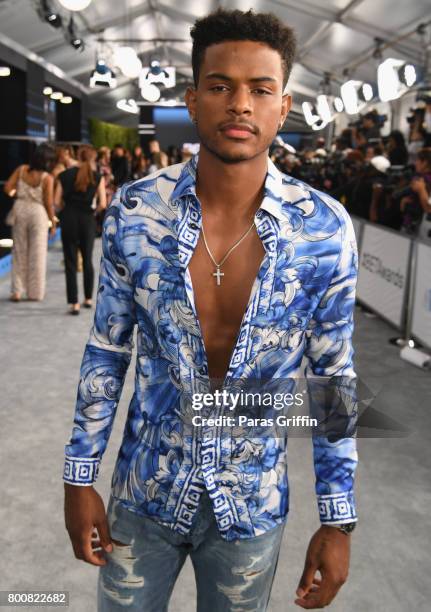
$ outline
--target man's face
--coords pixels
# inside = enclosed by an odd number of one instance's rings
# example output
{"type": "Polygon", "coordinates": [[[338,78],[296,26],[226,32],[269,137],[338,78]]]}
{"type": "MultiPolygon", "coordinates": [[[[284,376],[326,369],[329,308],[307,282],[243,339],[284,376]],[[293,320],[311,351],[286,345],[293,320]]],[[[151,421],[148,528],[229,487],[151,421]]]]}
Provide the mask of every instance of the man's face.
{"type": "Polygon", "coordinates": [[[197,121],[197,128],[202,146],[226,163],[232,163],[249,160],[267,151],[281,125],[284,121],[291,106],[291,97],[287,95],[283,96],[283,66],[279,53],[264,44],[251,41],[230,41],[213,45],[206,49],[200,69],[199,82],[196,89],[188,88],[186,95],[186,102],[190,113],[197,121]]]}

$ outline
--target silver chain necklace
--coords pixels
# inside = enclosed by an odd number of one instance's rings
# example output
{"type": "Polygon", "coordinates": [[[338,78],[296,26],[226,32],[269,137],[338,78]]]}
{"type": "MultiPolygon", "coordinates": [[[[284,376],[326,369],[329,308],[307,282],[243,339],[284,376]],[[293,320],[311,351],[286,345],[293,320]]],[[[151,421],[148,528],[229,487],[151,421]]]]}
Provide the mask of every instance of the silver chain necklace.
{"type": "Polygon", "coordinates": [[[245,239],[252,229],[255,224],[254,221],[250,227],[231,248],[227,252],[220,262],[217,263],[210,250],[206,240],[203,224],[202,220],[202,234],[205,246],[208,253],[212,261],[216,267],[216,271],[211,274],[216,277],[218,287],[221,283],[221,278],[225,274],[219,270],[228,257],[237,246],[245,239]]]}

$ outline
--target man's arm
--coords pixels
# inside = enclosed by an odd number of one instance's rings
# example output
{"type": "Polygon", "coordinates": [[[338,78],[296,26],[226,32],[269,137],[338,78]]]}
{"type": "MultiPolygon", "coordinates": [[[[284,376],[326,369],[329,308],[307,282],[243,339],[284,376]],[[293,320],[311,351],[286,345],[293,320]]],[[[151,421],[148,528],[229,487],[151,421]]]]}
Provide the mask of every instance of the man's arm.
{"type": "Polygon", "coordinates": [[[90,538],[96,526],[101,541],[95,542],[108,550],[110,542],[103,501],[92,486],[97,478],[100,462],[110,436],[117,408],[133,349],[133,332],[136,319],[133,295],[133,285],[122,247],[123,232],[126,221],[123,209],[121,189],[115,195],[103,222],[102,251],[96,307],[94,321],[82,360],[72,436],[65,448],[66,459],[63,478],[65,482],[65,514],[66,524],[76,557],[98,565],[104,564],[103,556],[95,554],[90,545],[90,538]]]}
{"type": "Polygon", "coordinates": [[[308,550],[303,574],[298,587],[296,603],[304,608],[319,608],[330,603],[347,577],[350,552],[350,537],[333,527],[337,524],[357,521],[353,488],[355,471],[357,463],[356,438],[349,433],[356,413],[356,376],[353,365],[354,350],[352,344],[353,322],[358,266],[358,253],[352,221],[346,211],[342,208],[340,218],[340,253],[330,283],[313,315],[307,330],[306,354],[309,360],[306,370],[306,378],[310,376],[316,382],[311,384],[310,407],[320,413],[319,424],[323,420],[331,435],[313,435],[313,449],[316,480],[316,490],[321,526],[312,538],[308,550]],[[315,579],[317,569],[322,574],[322,580],[315,579]],[[339,403],[340,394],[343,404],[339,403]]]}

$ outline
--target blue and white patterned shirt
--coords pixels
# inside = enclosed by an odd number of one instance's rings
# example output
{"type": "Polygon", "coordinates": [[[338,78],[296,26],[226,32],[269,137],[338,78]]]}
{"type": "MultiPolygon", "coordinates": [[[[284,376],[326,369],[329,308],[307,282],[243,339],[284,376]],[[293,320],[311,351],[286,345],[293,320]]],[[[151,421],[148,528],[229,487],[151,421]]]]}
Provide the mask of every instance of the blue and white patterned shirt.
{"type": "MultiPolygon", "coordinates": [[[[106,213],[103,229],[101,265],[94,321],[82,360],[73,431],[66,449],[64,481],[77,485],[91,485],[97,478],[100,461],[107,445],[134,345],[132,335],[137,324],[137,351],[135,387],[111,484],[111,494],[133,512],[147,516],[185,535],[190,531],[202,492],[206,489],[212,501],[221,536],[228,540],[257,536],[284,521],[288,512],[289,494],[287,475],[286,440],[274,437],[263,440],[225,439],[209,428],[202,437],[196,431],[187,436],[182,428],[180,389],[191,393],[209,383],[208,365],[195,305],[188,266],[199,238],[202,221],[201,208],[195,192],[197,155],[188,162],[168,167],[119,189],[106,213]]],[[[354,304],[358,262],[356,242],[352,222],[344,207],[332,198],[278,171],[269,158],[263,200],[255,215],[256,229],[266,251],[250,296],[230,362],[226,379],[287,379],[298,375],[304,354],[309,358],[306,373],[321,377],[344,376],[354,380],[352,337],[354,304]]],[[[357,521],[353,489],[357,457],[355,436],[329,442],[324,436],[313,437],[316,490],[320,520],[325,524],[357,521]]]]}

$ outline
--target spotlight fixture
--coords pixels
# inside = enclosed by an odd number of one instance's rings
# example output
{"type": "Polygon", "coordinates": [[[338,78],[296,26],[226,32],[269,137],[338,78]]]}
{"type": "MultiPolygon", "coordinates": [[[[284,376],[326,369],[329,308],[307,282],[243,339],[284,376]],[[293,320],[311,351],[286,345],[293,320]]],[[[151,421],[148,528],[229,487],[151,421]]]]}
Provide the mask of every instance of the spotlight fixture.
{"type": "Polygon", "coordinates": [[[63,96],[60,100],[61,103],[66,104],[71,104],[73,100],[71,96],[63,96]]]}
{"type": "Polygon", "coordinates": [[[333,103],[335,110],[340,113],[344,110],[344,104],[341,98],[337,96],[337,97],[334,98],[333,103]]]}
{"type": "Polygon", "coordinates": [[[10,76],[11,72],[10,67],[4,66],[0,66],[0,77],[5,77],[10,76]]]}
{"type": "Polygon", "coordinates": [[[137,78],[142,70],[142,63],[139,58],[136,52],[132,47],[123,46],[121,47],[117,47],[114,52],[113,61],[116,66],[118,66],[125,76],[129,78],[137,78]]]}
{"type": "Polygon", "coordinates": [[[55,11],[51,7],[51,3],[47,0],[41,0],[38,10],[39,16],[51,26],[57,29],[62,27],[62,17],[55,11]]]}
{"type": "Polygon", "coordinates": [[[63,93],[59,91],[55,91],[51,93],[50,98],[54,100],[61,100],[63,97],[63,93]]]}
{"type": "MultiPolygon", "coordinates": [[[[345,83],[341,86],[340,90],[342,101],[344,105],[345,111],[348,114],[357,114],[365,106],[365,102],[359,98],[359,91],[363,83],[360,81],[350,79],[345,83]]],[[[365,91],[369,94],[368,90],[365,91]]]]}
{"type": "Polygon", "coordinates": [[[76,11],[74,12],[80,11],[85,9],[90,5],[91,1],[92,0],[59,0],[60,4],[66,9],[70,11],[76,11]]]}
{"type": "Polygon", "coordinates": [[[416,82],[417,78],[417,74],[416,69],[414,65],[409,63],[406,63],[398,69],[398,77],[401,83],[409,87],[413,86],[416,82]]]}
{"type": "Polygon", "coordinates": [[[162,85],[166,88],[171,88],[175,86],[176,82],[176,71],[175,67],[170,67],[162,68],[158,59],[151,60],[151,61],[149,66],[142,68],[139,77],[139,86],[141,89],[147,85],[145,84],[158,84],[162,85]]]}
{"type": "Polygon", "coordinates": [[[392,58],[388,58],[380,64],[377,71],[379,96],[382,102],[387,102],[399,98],[410,87],[416,82],[416,72],[415,67],[411,64],[407,64],[402,60],[392,58]]]}
{"type": "Polygon", "coordinates": [[[45,86],[43,90],[43,94],[47,96],[52,96],[50,95],[54,92],[53,91],[52,87],[48,86],[45,86]]]}
{"type": "Polygon", "coordinates": [[[368,102],[372,100],[374,96],[374,94],[373,87],[368,83],[363,83],[360,87],[358,91],[359,98],[364,102],[368,102]]]}
{"type": "Polygon", "coordinates": [[[135,100],[133,99],[127,99],[125,98],[118,101],[117,101],[116,105],[119,109],[133,114],[137,114],[139,113],[139,109],[135,100]]]}
{"type": "Polygon", "coordinates": [[[150,102],[156,102],[160,99],[161,93],[159,88],[155,85],[147,82],[141,88],[141,94],[143,98],[150,102]]]}
{"type": "Polygon", "coordinates": [[[71,17],[67,29],[67,38],[70,43],[76,50],[83,51],[85,46],[83,39],[79,37],[76,31],[74,22],[73,17],[71,17]]]}
{"type": "Polygon", "coordinates": [[[90,79],[90,87],[94,88],[95,87],[99,86],[111,88],[114,88],[117,84],[114,72],[108,67],[103,59],[99,59],[96,64],[96,68],[92,73],[90,79]]]}

